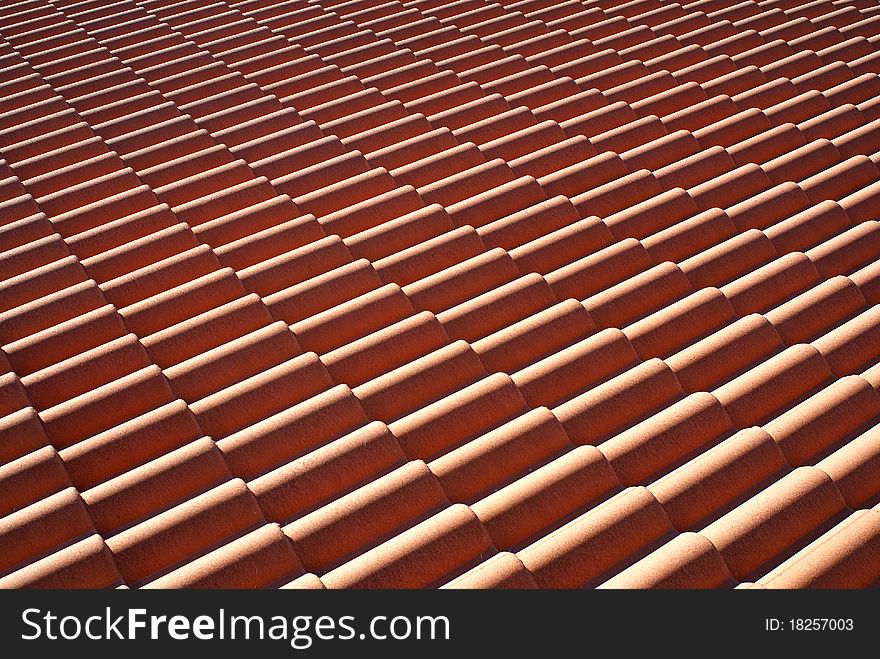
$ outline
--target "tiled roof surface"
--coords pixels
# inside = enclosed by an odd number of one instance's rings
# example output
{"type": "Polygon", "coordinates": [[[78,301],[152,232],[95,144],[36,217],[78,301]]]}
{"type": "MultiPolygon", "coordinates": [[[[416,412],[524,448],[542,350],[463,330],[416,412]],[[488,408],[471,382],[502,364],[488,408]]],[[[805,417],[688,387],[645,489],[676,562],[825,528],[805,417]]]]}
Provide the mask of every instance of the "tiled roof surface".
{"type": "Polygon", "coordinates": [[[875,0],[699,0],[692,2],[590,0],[24,0],[0,9],[0,587],[117,587],[865,587],[880,581],[880,10],[875,0]]]}

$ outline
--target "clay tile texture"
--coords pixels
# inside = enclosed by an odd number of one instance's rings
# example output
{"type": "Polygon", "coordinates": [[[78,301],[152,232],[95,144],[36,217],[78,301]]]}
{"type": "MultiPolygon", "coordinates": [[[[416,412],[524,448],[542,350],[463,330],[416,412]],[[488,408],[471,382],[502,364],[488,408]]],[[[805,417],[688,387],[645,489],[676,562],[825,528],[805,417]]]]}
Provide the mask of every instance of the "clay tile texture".
{"type": "Polygon", "coordinates": [[[12,0],[0,3],[0,588],[860,588],[880,585],[880,22],[873,2],[764,0],[186,0],[12,0]]]}

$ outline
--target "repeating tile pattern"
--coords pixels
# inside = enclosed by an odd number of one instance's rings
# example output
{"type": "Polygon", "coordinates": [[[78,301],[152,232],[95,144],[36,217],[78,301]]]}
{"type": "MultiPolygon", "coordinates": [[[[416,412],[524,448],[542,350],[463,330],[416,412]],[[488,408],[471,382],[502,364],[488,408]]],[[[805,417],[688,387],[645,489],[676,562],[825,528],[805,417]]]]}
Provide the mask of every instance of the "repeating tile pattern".
{"type": "Polygon", "coordinates": [[[880,13],[876,0],[518,0],[23,0],[0,8],[0,587],[572,588],[723,587],[867,587],[880,581],[880,13]]]}

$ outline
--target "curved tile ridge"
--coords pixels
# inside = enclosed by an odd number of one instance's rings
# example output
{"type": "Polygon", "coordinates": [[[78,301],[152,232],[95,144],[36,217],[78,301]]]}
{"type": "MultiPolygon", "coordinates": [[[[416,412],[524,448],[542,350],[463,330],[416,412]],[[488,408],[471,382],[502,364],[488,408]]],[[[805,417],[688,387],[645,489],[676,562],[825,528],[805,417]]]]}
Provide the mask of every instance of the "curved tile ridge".
{"type": "Polygon", "coordinates": [[[18,0],[0,11],[0,587],[293,588],[600,588],[865,587],[876,584],[880,447],[880,16],[864,0],[700,0],[684,3],[655,0],[227,0],[18,0]]]}

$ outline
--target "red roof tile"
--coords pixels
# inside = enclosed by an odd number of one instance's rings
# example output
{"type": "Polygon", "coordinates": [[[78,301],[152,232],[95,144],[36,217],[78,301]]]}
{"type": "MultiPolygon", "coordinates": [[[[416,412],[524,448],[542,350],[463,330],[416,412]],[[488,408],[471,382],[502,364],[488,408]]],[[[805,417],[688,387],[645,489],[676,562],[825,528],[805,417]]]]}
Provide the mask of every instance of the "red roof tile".
{"type": "Polygon", "coordinates": [[[712,543],[698,533],[682,533],[645,558],[600,585],[599,588],[716,588],[729,585],[733,580],[721,555],[712,543]]]}
{"type": "Polygon", "coordinates": [[[800,467],[701,531],[718,549],[735,578],[743,580],[753,574],[760,574],[761,569],[769,560],[778,559],[780,553],[789,552],[792,545],[802,541],[822,525],[828,523],[845,510],[845,505],[833,482],[825,473],[814,467],[800,467]]]}
{"type": "Polygon", "coordinates": [[[540,587],[579,587],[599,580],[611,570],[632,561],[647,549],[662,542],[673,530],[669,521],[658,501],[645,488],[630,488],[519,552],[518,556],[533,575],[540,587]],[[590,560],[583,559],[590,555],[590,560]]]}
{"type": "Polygon", "coordinates": [[[874,540],[878,532],[878,511],[859,510],[803,550],[762,578],[760,583],[769,588],[854,588],[867,587],[876,571],[874,540]]]}
{"type": "Polygon", "coordinates": [[[864,0],[633,2],[418,0],[414,3],[259,0],[212,2],[34,2],[0,9],[0,480],[0,587],[616,587],[864,587],[876,582],[880,360],[880,231],[880,89],[876,8],[864,0]]]}

